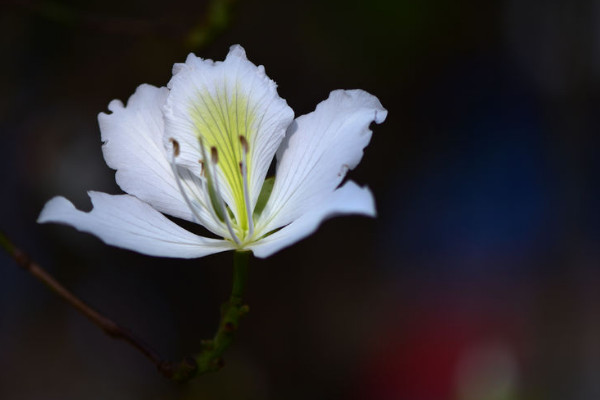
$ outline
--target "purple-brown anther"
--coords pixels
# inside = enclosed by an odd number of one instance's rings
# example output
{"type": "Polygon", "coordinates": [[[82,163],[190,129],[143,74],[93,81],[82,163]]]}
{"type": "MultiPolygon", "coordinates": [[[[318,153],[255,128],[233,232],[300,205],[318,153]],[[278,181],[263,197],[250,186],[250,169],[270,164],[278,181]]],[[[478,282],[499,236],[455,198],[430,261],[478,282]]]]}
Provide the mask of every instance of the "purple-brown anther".
{"type": "Polygon", "coordinates": [[[180,155],[180,146],[178,141],[173,138],[169,138],[169,142],[172,143],[173,147],[174,156],[177,157],[180,155]]]}
{"type": "Polygon", "coordinates": [[[241,135],[239,137],[244,153],[248,153],[249,149],[249,146],[247,141],[245,137],[241,135]]]}

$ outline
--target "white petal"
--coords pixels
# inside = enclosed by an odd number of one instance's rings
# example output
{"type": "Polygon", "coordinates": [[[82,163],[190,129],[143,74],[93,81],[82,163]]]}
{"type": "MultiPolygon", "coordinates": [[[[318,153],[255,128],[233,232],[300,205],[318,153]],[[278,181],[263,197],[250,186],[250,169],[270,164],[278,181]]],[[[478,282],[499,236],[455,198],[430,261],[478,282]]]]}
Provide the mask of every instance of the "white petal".
{"type": "Polygon", "coordinates": [[[110,114],[100,113],[98,119],[101,132],[103,154],[108,166],[116,170],[116,180],[121,189],[152,205],[156,209],[170,215],[192,221],[192,214],[179,192],[163,143],[164,126],[162,108],[169,92],[167,88],[157,88],[150,85],[141,85],[129,99],[125,108],[119,100],[113,100],[109,105],[110,114]]]}
{"type": "Polygon", "coordinates": [[[218,149],[219,180],[224,200],[229,204],[238,221],[246,215],[239,163],[242,159],[242,148],[239,136],[246,136],[249,144],[249,195],[253,209],[269,166],[278,147],[285,134],[285,130],[293,120],[293,112],[286,102],[278,96],[275,83],[267,77],[263,68],[247,60],[243,47],[233,45],[223,63],[202,59],[190,54],[184,64],[175,64],[174,75],[169,84],[171,91],[164,108],[166,125],[166,142],[172,137],[179,142],[181,151],[177,162],[199,171],[199,160],[203,159],[199,144],[200,136],[209,158],[211,146],[218,149]]]}
{"type": "Polygon", "coordinates": [[[297,118],[295,122],[288,130],[286,138],[277,154],[278,161],[275,182],[271,196],[256,229],[267,232],[285,225],[312,209],[320,206],[324,199],[331,194],[344,178],[348,170],[354,168],[361,160],[364,147],[369,143],[372,131],[368,128],[371,122],[381,123],[385,120],[387,113],[377,98],[361,90],[336,90],[331,93],[328,99],[320,103],[314,112],[297,118]]]}
{"type": "Polygon", "coordinates": [[[107,244],[135,251],[147,255],[180,258],[195,258],[228,250],[233,248],[229,242],[198,236],[187,231],[175,224],[150,206],[135,197],[127,195],[113,195],[97,192],[88,192],[94,207],[91,212],[83,212],[76,209],[73,204],[63,197],[56,197],[47,202],[38,219],[38,223],[54,222],[70,225],[81,231],[90,233],[98,237],[107,244]]]}
{"type": "Polygon", "coordinates": [[[145,84],[138,87],[136,91],[129,99],[125,108],[119,100],[112,101],[109,105],[110,114],[100,113],[98,119],[103,143],[102,150],[108,166],[116,170],[116,181],[124,191],[137,197],[162,212],[176,217],[199,223],[219,236],[223,236],[224,230],[207,212],[205,201],[197,192],[198,181],[183,171],[181,175],[188,178],[181,180],[188,196],[199,204],[195,211],[199,218],[195,218],[179,191],[169,159],[171,155],[167,153],[163,142],[164,130],[164,121],[162,109],[169,91],[166,87],[160,88],[145,84]]]}
{"type": "Polygon", "coordinates": [[[376,214],[373,196],[368,188],[361,188],[353,182],[349,181],[341,187],[328,195],[319,206],[310,211],[283,228],[259,241],[255,244],[249,247],[257,257],[264,258],[300,240],[313,233],[324,220],[337,215],[350,214],[359,214],[374,217],[376,214]]]}

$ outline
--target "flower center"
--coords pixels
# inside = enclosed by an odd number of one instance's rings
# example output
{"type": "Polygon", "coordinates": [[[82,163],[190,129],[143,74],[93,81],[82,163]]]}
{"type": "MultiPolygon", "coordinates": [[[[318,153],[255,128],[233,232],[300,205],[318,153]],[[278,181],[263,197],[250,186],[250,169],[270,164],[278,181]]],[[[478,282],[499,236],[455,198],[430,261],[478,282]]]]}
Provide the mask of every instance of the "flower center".
{"type": "MultiPolygon", "coordinates": [[[[252,216],[251,202],[249,197],[247,155],[249,151],[248,143],[244,136],[239,136],[242,155],[238,171],[236,175],[240,177],[242,182],[242,187],[243,199],[241,204],[244,208],[243,219],[239,220],[240,213],[234,214],[226,204],[221,189],[220,179],[218,167],[219,161],[219,154],[216,147],[211,147],[211,164],[212,168],[206,170],[208,185],[208,189],[211,201],[211,204],[220,220],[225,223],[232,238],[239,245],[243,239],[251,238],[254,232],[254,224],[252,216]]],[[[204,159],[206,160],[204,147],[201,139],[199,140],[204,159]]]]}
{"type": "Polygon", "coordinates": [[[211,172],[214,189],[220,190],[222,199],[229,208],[241,236],[250,231],[251,225],[251,215],[250,204],[247,191],[247,182],[250,177],[252,159],[248,155],[248,144],[255,135],[255,113],[247,97],[241,93],[237,85],[224,82],[216,90],[197,91],[195,100],[191,102],[188,110],[201,148],[203,161],[209,160],[213,167],[211,172]],[[240,170],[241,163],[245,165],[245,172],[240,170]]]}
{"type": "MultiPolygon", "coordinates": [[[[254,225],[248,186],[248,176],[247,155],[249,151],[248,142],[244,136],[238,136],[241,149],[241,159],[237,174],[242,183],[242,204],[244,208],[243,216],[246,219],[240,221],[225,202],[221,186],[222,174],[219,174],[219,150],[214,146],[210,148],[210,163],[203,161],[209,159],[201,137],[199,141],[203,160],[199,160],[202,168],[200,180],[201,184],[200,192],[206,196],[200,203],[209,210],[215,222],[225,225],[232,241],[234,241],[238,246],[247,240],[251,239],[254,233],[254,225]]],[[[176,160],[180,152],[180,144],[171,137],[170,141],[173,146],[173,152],[171,160],[172,167],[178,187],[189,208],[200,223],[204,220],[184,188],[176,160]]]]}

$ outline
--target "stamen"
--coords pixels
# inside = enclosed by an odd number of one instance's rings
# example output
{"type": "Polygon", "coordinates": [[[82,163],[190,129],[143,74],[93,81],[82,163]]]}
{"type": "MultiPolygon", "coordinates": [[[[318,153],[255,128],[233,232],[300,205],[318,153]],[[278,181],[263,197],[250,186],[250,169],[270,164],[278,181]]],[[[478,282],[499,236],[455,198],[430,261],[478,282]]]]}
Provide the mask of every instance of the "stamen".
{"type": "Polygon", "coordinates": [[[230,220],[228,211],[226,210],[225,203],[219,189],[218,176],[216,168],[218,161],[218,153],[216,147],[212,147],[211,149],[212,173],[213,180],[216,197],[224,220],[227,226],[229,232],[232,238],[238,246],[242,243],[237,236],[234,231],[230,220]]]}
{"type": "Polygon", "coordinates": [[[218,205],[217,196],[214,190],[211,171],[208,165],[211,161],[206,162],[203,160],[208,160],[206,152],[202,138],[199,138],[199,143],[202,156],[202,160],[198,160],[202,167],[201,176],[207,179],[202,180],[203,188],[202,192],[205,196],[206,203],[211,206],[207,207],[207,208],[216,222],[220,223],[223,222],[224,218],[220,216],[220,211],[218,205]]]}
{"type": "Polygon", "coordinates": [[[243,184],[244,200],[246,207],[247,218],[249,234],[248,236],[252,237],[254,230],[254,226],[251,205],[249,193],[248,183],[247,158],[247,154],[249,150],[248,142],[244,136],[239,136],[240,141],[242,146],[242,160],[240,164],[240,172],[243,180],[243,184]]]}
{"type": "Polygon", "coordinates": [[[185,191],[181,182],[181,178],[177,169],[177,166],[175,162],[175,158],[180,154],[180,147],[178,142],[173,138],[169,139],[173,146],[173,152],[170,163],[173,171],[178,188],[190,210],[200,224],[203,220],[198,213],[196,209],[185,191]]]}
{"type": "Polygon", "coordinates": [[[239,139],[241,143],[242,147],[244,153],[248,153],[249,149],[249,146],[247,141],[245,137],[241,135],[240,134],[239,139]]]}
{"type": "Polygon", "coordinates": [[[169,138],[169,142],[171,142],[173,146],[174,157],[178,157],[180,154],[180,146],[178,142],[178,141],[173,138],[169,138]]]}

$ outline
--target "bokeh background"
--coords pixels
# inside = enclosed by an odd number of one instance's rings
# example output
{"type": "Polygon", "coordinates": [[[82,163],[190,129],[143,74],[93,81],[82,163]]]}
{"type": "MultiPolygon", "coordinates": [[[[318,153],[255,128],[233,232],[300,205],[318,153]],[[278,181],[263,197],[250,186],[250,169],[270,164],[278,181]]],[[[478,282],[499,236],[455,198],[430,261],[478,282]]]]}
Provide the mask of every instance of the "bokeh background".
{"type": "Polygon", "coordinates": [[[596,1],[542,1],[342,0],[154,1],[7,0],[0,5],[0,178],[0,228],[69,288],[110,317],[135,331],[167,358],[175,360],[198,350],[201,338],[211,337],[217,325],[219,304],[229,295],[231,275],[231,253],[188,261],[153,258],[106,246],[94,237],[67,227],[34,223],[44,203],[53,195],[65,195],[83,210],[91,207],[85,190],[121,193],[102,157],[96,117],[114,97],[125,101],[140,83],[167,84],[173,62],[182,62],[190,51],[206,58],[223,59],[232,43],[242,43],[252,61],[264,66],[298,116],[310,111],[335,88],[362,88],[378,96],[390,114],[385,124],[375,127],[372,141],[350,178],[371,187],[377,200],[379,218],[344,217],[327,221],[316,234],[268,259],[252,261],[247,296],[251,308],[220,372],[180,386],[166,380],[135,350],[108,337],[13,263],[5,253],[0,254],[0,399],[249,399],[447,400],[600,399],[600,163],[600,3],[596,1]]]}

